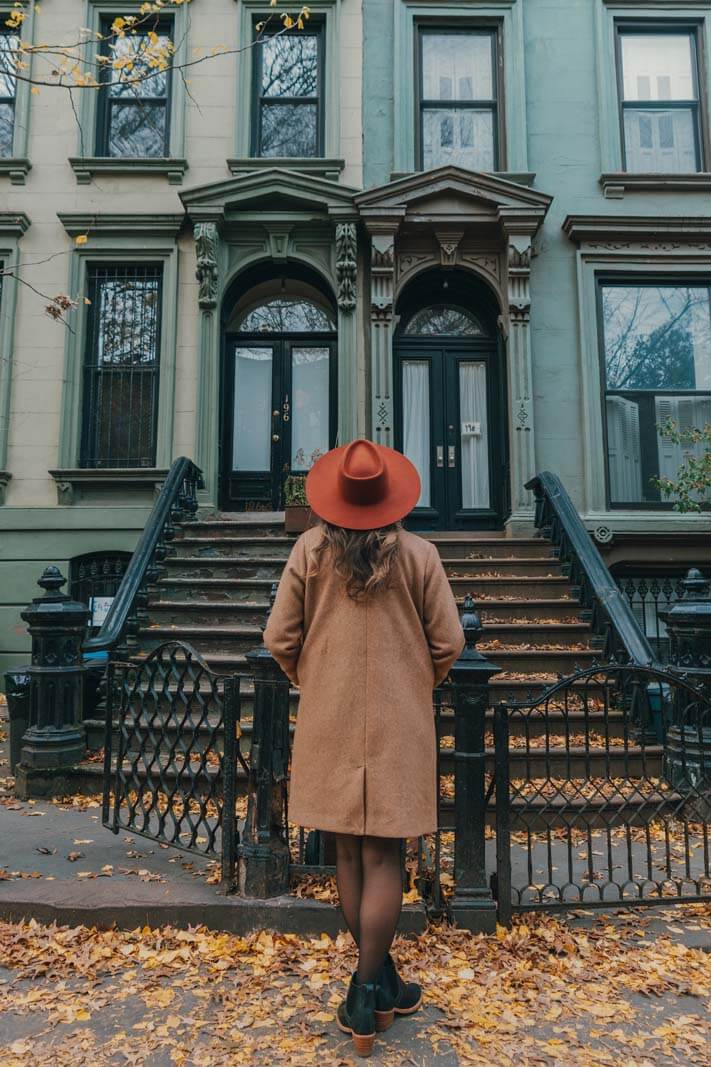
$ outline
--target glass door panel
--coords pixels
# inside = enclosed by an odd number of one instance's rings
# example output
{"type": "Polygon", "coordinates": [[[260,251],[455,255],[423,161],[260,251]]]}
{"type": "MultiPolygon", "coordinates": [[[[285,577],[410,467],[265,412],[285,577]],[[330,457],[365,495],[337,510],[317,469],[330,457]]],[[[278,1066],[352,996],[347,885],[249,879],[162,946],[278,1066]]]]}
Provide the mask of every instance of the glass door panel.
{"type": "Polygon", "coordinates": [[[459,366],[459,404],[461,475],[461,500],[463,509],[486,508],[490,507],[489,456],[486,363],[479,361],[460,361],[459,366]]]}
{"type": "Polygon", "coordinates": [[[402,362],[403,452],[415,466],[421,478],[421,493],[416,507],[429,507],[431,503],[431,453],[430,430],[430,360],[407,359],[402,362]]]}
{"type": "Polygon", "coordinates": [[[291,469],[298,471],[308,470],[319,456],[329,450],[329,383],[330,347],[292,347],[291,349],[291,469]]]}
{"type": "Polygon", "coordinates": [[[274,355],[274,348],[265,346],[255,347],[238,346],[235,350],[234,381],[233,458],[233,471],[269,472],[271,467],[272,374],[274,355]]]}

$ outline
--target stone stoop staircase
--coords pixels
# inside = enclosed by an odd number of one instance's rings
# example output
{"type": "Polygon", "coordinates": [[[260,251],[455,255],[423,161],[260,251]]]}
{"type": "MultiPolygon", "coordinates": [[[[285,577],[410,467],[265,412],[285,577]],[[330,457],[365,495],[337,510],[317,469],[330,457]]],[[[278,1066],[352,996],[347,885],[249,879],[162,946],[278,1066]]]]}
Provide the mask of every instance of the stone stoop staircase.
{"type": "MultiPolygon", "coordinates": [[[[592,666],[598,647],[589,620],[549,541],[539,535],[507,537],[502,533],[439,533],[423,534],[436,544],[459,605],[468,592],[473,596],[484,626],[484,636],[477,647],[503,670],[491,682],[492,702],[524,700],[578,668],[592,666]]],[[[165,641],[182,640],[196,648],[216,673],[247,672],[245,653],[261,644],[261,629],[268,609],[271,587],[279,579],[295,537],[284,534],[283,521],[255,515],[213,516],[182,524],[174,544],[175,552],[164,561],[164,572],[148,592],[147,623],[138,633],[134,660],[138,662],[165,641]]],[[[440,716],[440,764],[443,780],[453,773],[453,714],[445,709],[440,716]]],[[[241,687],[242,748],[247,753],[250,743],[253,688],[249,682],[241,687]]],[[[622,714],[611,711],[607,726],[610,736],[622,736],[622,714]]],[[[567,728],[574,734],[576,725],[583,726],[584,713],[571,711],[567,728]]],[[[103,723],[88,723],[92,738],[103,738],[103,723]]],[[[443,809],[451,809],[451,783],[443,788],[443,809]]],[[[487,733],[488,767],[494,769],[491,733],[487,733]]],[[[581,754],[581,772],[590,765],[590,752],[581,754]]],[[[560,716],[560,734],[566,732],[561,712],[552,711],[549,716],[560,716]]],[[[561,766],[571,767],[561,749],[561,766]]],[[[451,822],[451,811],[444,810],[445,825],[451,822]]],[[[291,696],[295,713],[298,694],[293,690],[291,696]]],[[[101,766],[94,761],[95,777],[101,766]]]]}

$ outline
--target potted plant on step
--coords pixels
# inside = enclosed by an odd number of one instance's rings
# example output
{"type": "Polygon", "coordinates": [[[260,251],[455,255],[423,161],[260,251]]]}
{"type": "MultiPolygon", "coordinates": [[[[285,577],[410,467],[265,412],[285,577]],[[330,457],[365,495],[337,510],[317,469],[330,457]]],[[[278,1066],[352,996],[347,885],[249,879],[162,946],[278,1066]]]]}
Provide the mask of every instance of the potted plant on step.
{"type": "MultiPolygon", "coordinates": [[[[309,507],[305,492],[306,473],[289,473],[285,480],[283,492],[285,515],[285,532],[290,533],[301,533],[317,521],[309,507]]],[[[294,457],[294,465],[301,471],[311,468],[316,461],[322,454],[321,450],[317,449],[307,458],[303,449],[299,448],[294,457]]]]}
{"type": "Polygon", "coordinates": [[[290,474],[286,479],[284,485],[285,529],[286,533],[301,533],[307,528],[310,516],[310,509],[305,494],[305,482],[306,476],[302,474],[290,474]]]}

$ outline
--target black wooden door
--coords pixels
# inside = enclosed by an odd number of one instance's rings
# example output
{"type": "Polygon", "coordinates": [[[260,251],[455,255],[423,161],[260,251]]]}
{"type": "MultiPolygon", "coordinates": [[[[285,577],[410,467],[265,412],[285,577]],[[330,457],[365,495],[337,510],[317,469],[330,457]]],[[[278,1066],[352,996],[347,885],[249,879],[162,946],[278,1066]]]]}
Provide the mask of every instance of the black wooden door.
{"type": "Polygon", "coordinates": [[[315,458],[331,446],[335,423],[335,343],[312,335],[307,337],[228,338],[226,354],[226,405],[223,423],[222,458],[222,506],[228,509],[277,510],[283,508],[283,483],[289,473],[308,470],[315,458]]]}
{"type": "Polygon", "coordinates": [[[497,349],[489,342],[485,343],[429,338],[399,342],[396,354],[397,407],[396,446],[412,459],[420,472],[423,489],[421,498],[408,523],[413,528],[432,529],[497,528],[503,518],[505,474],[505,430],[497,349]]]}

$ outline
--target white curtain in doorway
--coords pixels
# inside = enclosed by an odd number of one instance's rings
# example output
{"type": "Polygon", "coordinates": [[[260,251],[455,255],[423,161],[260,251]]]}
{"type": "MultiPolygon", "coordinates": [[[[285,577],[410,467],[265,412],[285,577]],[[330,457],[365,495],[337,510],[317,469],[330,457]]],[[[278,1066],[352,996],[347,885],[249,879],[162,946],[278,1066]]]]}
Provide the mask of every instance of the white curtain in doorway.
{"type": "Polygon", "coordinates": [[[459,370],[461,435],[461,480],[463,508],[484,508],[490,505],[486,371],[486,364],[478,362],[461,362],[459,370]]]}
{"type": "Polygon", "coordinates": [[[402,363],[403,425],[403,452],[417,468],[421,479],[421,493],[416,507],[430,507],[430,407],[429,384],[429,360],[407,360],[402,363]]]}

